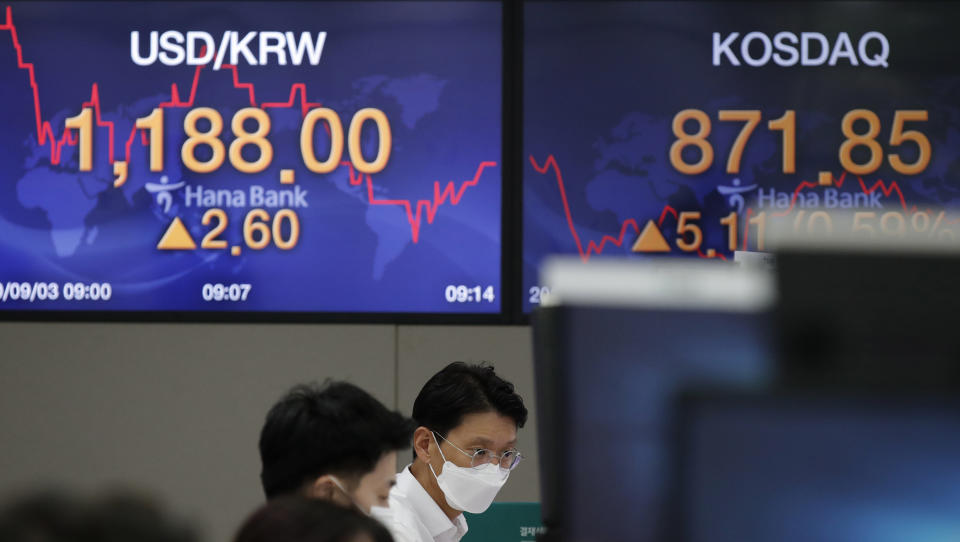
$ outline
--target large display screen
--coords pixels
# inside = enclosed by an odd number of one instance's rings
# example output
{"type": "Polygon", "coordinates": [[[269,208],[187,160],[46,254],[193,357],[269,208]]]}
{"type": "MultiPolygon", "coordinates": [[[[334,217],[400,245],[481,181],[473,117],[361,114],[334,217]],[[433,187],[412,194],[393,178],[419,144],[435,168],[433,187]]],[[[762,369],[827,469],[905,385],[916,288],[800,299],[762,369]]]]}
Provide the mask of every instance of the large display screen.
{"type": "Polygon", "coordinates": [[[571,318],[572,326],[578,325],[604,339],[602,345],[571,341],[573,363],[568,367],[570,378],[582,391],[571,394],[568,448],[575,450],[567,464],[570,494],[569,527],[574,539],[659,541],[666,526],[670,464],[669,445],[673,419],[669,409],[676,394],[685,387],[708,384],[750,388],[764,385],[769,379],[771,351],[765,337],[771,331],[764,321],[769,313],[743,313],[676,311],[629,312],[612,310],[604,311],[584,311],[571,318]],[[576,457],[590,457],[579,470],[576,457]],[[691,329],[695,329],[697,340],[689,340],[691,329]]]}
{"type": "MultiPolygon", "coordinates": [[[[542,422],[540,450],[564,450],[554,457],[540,459],[545,526],[564,540],[599,540],[645,542],[670,540],[672,448],[675,420],[672,408],[678,394],[688,389],[706,386],[750,390],[768,386],[773,375],[773,360],[771,313],[767,310],[657,308],[657,304],[647,308],[620,308],[577,306],[546,307],[538,316],[536,331],[539,410],[557,412],[557,422],[542,422]]],[[[673,293],[684,288],[673,281],[673,293]]],[[[679,303],[689,302],[693,296],[687,295],[679,303]]]]}
{"type": "Polygon", "coordinates": [[[960,538],[960,467],[956,460],[960,447],[960,411],[956,402],[942,398],[918,400],[901,398],[835,398],[821,397],[715,397],[689,401],[682,430],[680,507],[683,535],[673,539],[685,542],[803,542],[823,539],[838,542],[933,542],[960,538]]]}
{"type": "Polygon", "coordinates": [[[12,2],[0,6],[0,310],[325,312],[386,313],[500,313],[501,284],[502,6],[499,2],[428,2],[12,2]]]}
{"type": "Polygon", "coordinates": [[[537,279],[540,263],[551,254],[578,254],[584,262],[607,255],[646,257],[662,254],[729,260],[736,250],[766,250],[766,235],[776,227],[820,235],[839,228],[874,237],[919,233],[948,243],[958,238],[957,197],[960,193],[960,69],[955,62],[960,45],[953,37],[960,10],[956,4],[908,2],[527,2],[524,10],[523,237],[522,298],[527,312],[547,293],[537,279]],[[835,217],[837,210],[853,214],[853,220],[840,223],[835,217]]]}

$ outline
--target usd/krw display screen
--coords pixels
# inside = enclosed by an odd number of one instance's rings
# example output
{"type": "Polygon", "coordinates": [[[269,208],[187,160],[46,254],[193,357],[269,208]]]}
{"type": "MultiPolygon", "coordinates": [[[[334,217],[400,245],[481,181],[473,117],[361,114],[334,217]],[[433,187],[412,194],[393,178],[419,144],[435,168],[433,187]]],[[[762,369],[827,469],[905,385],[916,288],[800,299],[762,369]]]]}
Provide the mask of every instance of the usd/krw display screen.
{"type": "Polygon", "coordinates": [[[502,6],[494,2],[15,2],[0,7],[0,310],[334,312],[391,313],[441,312],[498,313],[500,309],[502,6]]]}

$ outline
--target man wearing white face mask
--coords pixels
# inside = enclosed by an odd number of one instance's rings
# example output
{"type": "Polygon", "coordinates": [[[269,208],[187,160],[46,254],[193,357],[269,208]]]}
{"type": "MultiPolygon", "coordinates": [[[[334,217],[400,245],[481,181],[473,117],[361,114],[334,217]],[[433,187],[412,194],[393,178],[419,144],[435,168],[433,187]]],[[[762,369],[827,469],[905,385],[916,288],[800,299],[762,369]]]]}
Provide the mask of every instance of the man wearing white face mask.
{"type": "Polygon", "coordinates": [[[512,384],[497,376],[492,367],[455,362],[449,365],[431,378],[424,386],[414,403],[413,417],[418,426],[413,436],[414,462],[397,475],[397,484],[390,493],[391,529],[396,542],[458,542],[468,530],[462,512],[481,513],[487,509],[522,458],[516,447],[518,430],[526,422],[527,410],[512,384]]]}
{"type": "Polygon", "coordinates": [[[268,500],[287,495],[295,494],[327,500],[346,507],[354,507],[363,513],[375,516],[385,524],[391,523],[387,509],[389,492],[395,481],[397,451],[407,448],[414,428],[412,421],[396,412],[392,412],[367,392],[347,382],[328,382],[322,386],[304,385],[295,387],[273,406],[268,414],[260,436],[259,446],[262,463],[261,481],[268,500]]]}

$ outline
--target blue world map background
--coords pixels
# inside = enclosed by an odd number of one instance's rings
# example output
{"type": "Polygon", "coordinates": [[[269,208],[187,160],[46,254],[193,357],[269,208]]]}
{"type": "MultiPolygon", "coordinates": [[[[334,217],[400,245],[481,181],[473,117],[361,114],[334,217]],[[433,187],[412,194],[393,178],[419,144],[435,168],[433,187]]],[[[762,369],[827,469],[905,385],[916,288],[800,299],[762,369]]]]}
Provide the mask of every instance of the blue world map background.
{"type": "MultiPolygon", "coordinates": [[[[78,172],[77,147],[64,144],[60,163],[51,163],[50,144],[38,145],[28,70],[19,69],[10,33],[0,31],[0,116],[7,120],[0,136],[0,269],[0,281],[58,281],[111,282],[115,294],[109,303],[6,304],[7,308],[127,310],[238,310],[360,312],[500,312],[500,302],[448,304],[443,291],[450,284],[500,288],[500,8],[493,3],[244,3],[231,5],[228,12],[220,3],[13,3],[10,5],[25,62],[33,62],[43,117],[60,137],[65,119],[76,115],[96,82],[104,120],[114,124],[116,159],[123,159],[125,142],[134,122],[171,97],[170,84],[176,82],[181,100],[188,99],[196,67],[135,66],[130,58],[130,30],[201,29],[219,37],[226,30],[328,32],[319,66],[237,66],[238,82],[254,84],[257,103],[288,101],[293,83],[303,83],[307,96],[295,95],[293,107],[269,109],[274,157],[268,170],[253,176],[237,172],[228,161],[215,172],[201,175],[187,170],[180,160],[186,106],[164,108],[165,154],[163,172],[148,172],[148,154],[138,135],[131,146],[129,179],[123,187],[114,190],[107,129],[95,129],[93,172],[78,172]],[[294,168],[297,186],[307,193],[308,208],[300,209],[301,241],[287,253],[271,248],[234,257],[225,251],[160,252],[155,246],[173,218],[179,216],[197,242],[211,229],[200,224],[206,207],[187,206],[184,189],[175,190],[169,210],[157,202],[147,183],[246,191],[253,184],[281,190],[279,170],[294,168]],[[402,205],[371,205],[366,183],[352,184],[347,166],[321,176],[305,169],[299,146],[302,98],[335,110],[347,131],[354,112],[367,106],[383,110],[390,122],[394,145],[387,168],[372,177],[374,199],[408,200],[420,224],[411,224],[402,205]],[[200,296],[202,283],[253,283],[251,298],[241,306],[203,303],[200,296]],[[443,200],[431,225],[417,201],[436,203],[435,181],[442,191],[451,180],[457,189],[476,175],[482,162],[491,162],[458,201],[443,200]]],[[[250,101],[248,89],[236,86],[231,69],[200,69],[193,107],[211,106],[225,118],[224,143],[230,144],[229,119],[250,101]]],[[[242,223],[249,207],[226,210],[230,222],[222,237],[230,246],[242,243],[242,223]]],[[[377,138],[371,123],[363,130],[362,145],[366,158],[376,155],[377,138]]],[[[330,143],[323,129],[315,129],[317,156],[322,160],[330,143]]]]}
{"type": "MultiPolygon", "coordinates": [[[[719,258],[733,258],[727,247],[727,229],[718,222],[733,211],[746,212],[785,213],[758,195],[790,195],[805,181],[816,183],[820,170],[842,175],[837,152],[844,139],[839,122],[847,111],[863,108],[877,113],[882,128],[877,140],[908,163],[916,160],[916,145],[887,146],[895,110],[928,110],[929,121],[906,125],[927,135],[933,150],[930,165],[919,175],[903,176],[886,164],[863,180],[869,190],[880,180],[878,214],[904,210],[896,192],[882,193],[895,181],[908,208],[956,208],[960,188],[960,75],[948,59],[960,49],[946,37],[953,33],[947,20],[958,14],[957,7],[919,3],[814,3],[807,5],[695,2],[528,2],[524,14],[524,143],[522,300],[527,313],[539,300],[539,265],[551,255],[580,255],[585,261],[598,257],[658,257],[631,251],[639,233],[632,227],[665,217],[660,227],[675,256],[688,254],[676,249],[677,212],[700,212],[704,252],[713,248],[719,258]],[[764,33],[819,31],[832,40],[845,31],[854,39],[868,31],[882,31],[892,43],[888,69],[841,64],[833,67],[712,66],[712,34],[764,33]],[[672,166],[668,156],[673,141],[672,118],[683,109],[702,109],[713,122],[709,140],[715,152],[712,166],[700,175],[683,175],[672,166]],[[761,110],[762,119],[747,143],[738,175],[725,172],[727,156],[744,123],[717,121],[718,110],[761,110]],[[796,111],[796,174],[783,174],[781,133],[767,129],[767,123],[789,110],[796,111]],[[561,172],[571,219],[566,214],[556,170],[561,172]],[[901,24],[902,17],[911,17],[910,30],[901,24]],[[545,166],[552,156],[558,168],[545,166]],[[738,191],[743,202],[732,199],[738,191]]],[[[856,177],[850,175],[836,193],[863,194],[856,177]]],[[[756,250],[756,228],[751,228],[748,250],[756,250]]],[[[802,194],[816,193],[822,202],[825,190],[813,187],[802,194]]],[[[947,220],[954,223],[960,214],[948,213],[947,220]]]]}

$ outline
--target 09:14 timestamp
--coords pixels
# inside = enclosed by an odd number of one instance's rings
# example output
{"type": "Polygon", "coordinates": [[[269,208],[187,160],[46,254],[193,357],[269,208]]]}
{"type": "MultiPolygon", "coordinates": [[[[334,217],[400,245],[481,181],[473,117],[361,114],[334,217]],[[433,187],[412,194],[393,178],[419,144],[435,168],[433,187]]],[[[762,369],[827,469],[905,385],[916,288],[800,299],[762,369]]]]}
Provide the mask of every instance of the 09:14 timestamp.
{"type": "Polygon", "coordinates": [[[464,285],[448,285],[445,289],[445,298],[448,303],[468,303],[472,302],[479,303],[485,301],[493,303],[496,298],[493,286],[482,287],[478,285],[471,287],[464,285]]]}

